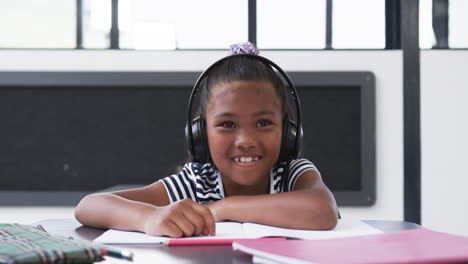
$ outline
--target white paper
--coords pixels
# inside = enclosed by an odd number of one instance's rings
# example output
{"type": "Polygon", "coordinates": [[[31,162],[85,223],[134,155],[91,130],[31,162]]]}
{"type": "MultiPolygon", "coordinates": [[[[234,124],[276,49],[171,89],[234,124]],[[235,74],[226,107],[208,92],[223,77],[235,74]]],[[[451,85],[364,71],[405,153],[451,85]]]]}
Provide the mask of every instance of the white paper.
{"type": "MultiPolygon", "coordinates": [[[[195,239],[239,238],[255,238],[271,236],[281,236],[306,239],[323,239],[344,237],[382,233],[382,231],[376,229],[365,223],[358,220],[346,220],[340,219],[336,228],[328,231],[316,231],[292,229],[281,228],[258,224],[250,223],[224,222],[216,223],[216,236],[202,236],[186,238],[179,238],[184,240],[195,239]]],[[[152,236],[137,232],[130,232],[111,229],[107,231],[93,241],[97,243],[108,244],[143,244],[160,243],[174,238],[164,237],[152,236]]]]}
{"type": "MultiPolygon", "coordinates": [[[[175,238],[156,236],[151,236],[143,233],[137,232],[122,231],[118,230],[110,229],[94,240],[94,242],[104,244],[149,244],[160,243],[175,238]]],[[[244,232],[243,225],[244,224],[235,222],[220,222],[216,224],[216,236],[202,236],[183,238],[178,238],[181,239],[189,240],[192,239],[206,239],[229,238],[248,238],[244,232]]]]}
{"type": "Polygon", "coordinates": [[[105,232],[100,236],[95,239],[94,238],[94,242],[104,244],[140,244],[161,243],[169,239],[166,237],[150,236],[143,233],[137,232],[124,231],[118,230],[110,229],[105,232]]]}
{"type": "Polygon", "coordinates": [[[336,227],[332,230],[323,231],[309,230],[289,229],[269,226],[251,223],[244,223],[243,225],[245,232],[249,237],[253,238],[269,236],[282,236],[294,238],[309,239],[323,239],[347,237],[353,236],[375,234],[381,233],[383,232],[361,221],[348,219],[346,220],[340,219],[336,227]]]}

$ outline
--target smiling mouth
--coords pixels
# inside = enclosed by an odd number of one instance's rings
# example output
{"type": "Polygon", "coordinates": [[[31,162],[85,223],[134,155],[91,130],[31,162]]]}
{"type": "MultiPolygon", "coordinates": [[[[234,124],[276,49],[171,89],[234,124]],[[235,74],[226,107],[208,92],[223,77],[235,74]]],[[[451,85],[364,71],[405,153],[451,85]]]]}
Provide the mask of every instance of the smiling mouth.
{"type": "Polygon", "coordinates": [[[235,157],[234,160],[236,162],[247,163],[257,161],[261,158],[258,157],[235,157]]]}
{"type": "Polygon", "coordinates": [[[235,163],[239,166],[244,167],[252,167],[256,165],[256,162],[260,160],[262,158],[258,156],[253,157],[249,156],[243,156],[241,157],[234,157],[233,159],[235,163]]]}

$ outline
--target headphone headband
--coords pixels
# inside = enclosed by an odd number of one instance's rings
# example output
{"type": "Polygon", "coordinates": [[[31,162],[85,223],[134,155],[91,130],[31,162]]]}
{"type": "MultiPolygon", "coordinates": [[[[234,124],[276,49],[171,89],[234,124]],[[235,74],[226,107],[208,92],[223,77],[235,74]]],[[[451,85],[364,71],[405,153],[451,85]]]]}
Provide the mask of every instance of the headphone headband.
{"type": "MultiPolygon", "coordinates": [[[[296,151],[295,156],[297,157],[302,138],[302,134],[301,109],[299,98],[295,87],[291,79],[277,64],[270,60],[264,57],[258,55],[250,54],[234,54],[222,58],[215,62],[204,71],[200,75],[194,85],[189,98],[188,105],[187,115],[186,132],[186,138],[189,151],[192,156],[196,156],[195,146],[194,142],[194,132],[192,128],[193,124],[192,115],[192,107],[195,96],[199,90],[201,83],[205,78],[212,70],[223,62],[231,58],[236,57],[243,57],[252,58],[256,59],[279,72],[280,74],[286,82],[289,88],[290,94],[295,103],[296,116],[297,120],[296,127],[296,131],[300,135],[294,135],[294,143],[296,151]]],[[[204,124],[201,123],[202,129],[204,129],[204,124]]],[[[201,117],[196,119],[202,119],[202,115],[201,117]]],[[[200,130],[199,127],[197,127],[197,130],[200,130]]]]}

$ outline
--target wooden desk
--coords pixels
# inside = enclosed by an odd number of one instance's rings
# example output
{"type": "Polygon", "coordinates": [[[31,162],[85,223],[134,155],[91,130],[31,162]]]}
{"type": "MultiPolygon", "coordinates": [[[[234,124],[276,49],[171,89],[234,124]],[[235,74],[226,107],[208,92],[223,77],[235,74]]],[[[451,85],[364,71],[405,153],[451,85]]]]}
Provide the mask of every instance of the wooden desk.
{"type": "MultiPolygon", "coordinates": [[[[126,249],[135,253],[135,260],[133,263],[165,263],[170,264],[175,263],[179,264],[186,263],[233,263],[237,264],[252,263],[251,256],[232,250],[231,245],[203,246],[185,246],[169,247],[158,244],[150,245],[120,245],[112,247],[126,249]]],[[[80,239],[88,240],[92,240],[102,234],[105,230],[86,227],[83,226],[74,219],[48,219],[31,224],[34,225],[42,225],[49,233],[65,236],[69,236],[80,239]]],[[[364,220],[364,222],[369,225],[385,232],[389,232],[409,229],[420,228],[417,224],[401,221],[364,220]]],[[[105,262],[98,263],[132,263],[114,259],[109,257],[105,262]]]]}

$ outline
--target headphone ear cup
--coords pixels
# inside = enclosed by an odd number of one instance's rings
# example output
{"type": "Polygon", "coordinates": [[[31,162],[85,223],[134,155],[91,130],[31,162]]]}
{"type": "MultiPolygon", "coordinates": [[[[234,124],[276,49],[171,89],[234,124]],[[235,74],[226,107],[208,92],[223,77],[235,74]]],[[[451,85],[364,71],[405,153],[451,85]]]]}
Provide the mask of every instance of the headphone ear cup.
{"type": "Polygon", "coordinates": [[[185,130],[185,139],[187,147],[187,151],[190,156],[190,157],[194,158],[195,154],[193,148],[193,142],[192,137],[190,137],[189,131],[192,127],[187,124],[186,123],[185,130]]]}
{"type": "Polygon", "coordinates": [[[199,116],[192,121],[191,130],[192,128],[192,138],[190,139],[186,131],[186,138],[189,151],[194,161],[204,163],[209,162],[210,158],[210,154],[207,139],[205,127],[205,121],[203,117],[199,116]]]}
{"type": "MultiPolygon", "coordinates": [[[[298,130],[297,133],[296,137],[298,137],[297,142],[295,144],[295,159],[299,158],[301,155],[302,150],[303,134],[303,130],[301,125],[299,132],[298,130]]],[[[297,131],[297,128],[296,129],[297,131]]]]}
{"type": "Polygon", "coordinates": [[[301,144],[297,145],[297,137],[299,137],[299,144],[302,139],[302,131],[297,132],[297,125],[293,121],[289,119],[287,115],[283,118],[283,124],[282,139],[281,148],[279,157],[279,161],[286,161],[298,158],[300,149],[300,145],[301,144]]]}

